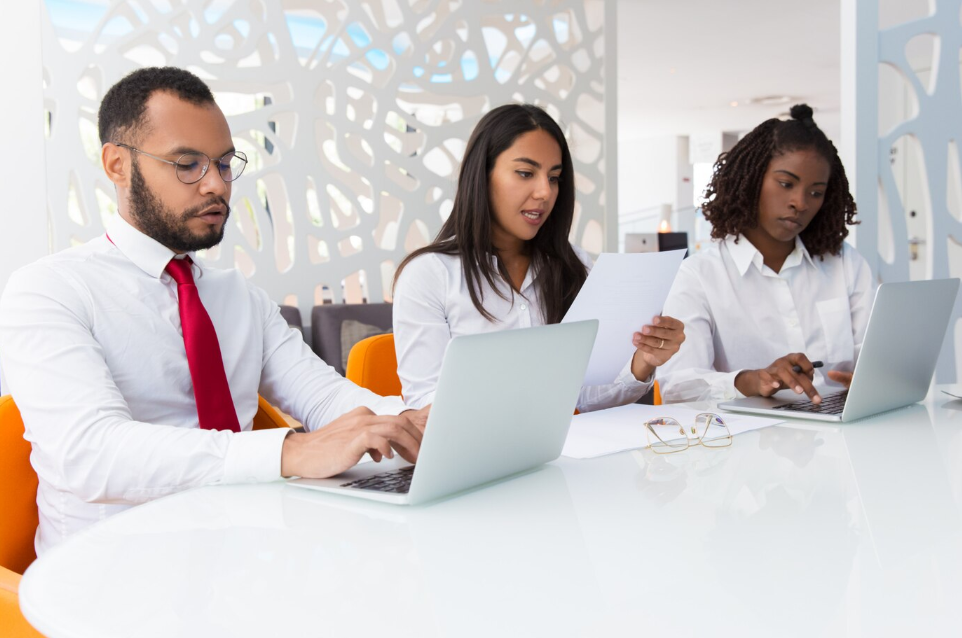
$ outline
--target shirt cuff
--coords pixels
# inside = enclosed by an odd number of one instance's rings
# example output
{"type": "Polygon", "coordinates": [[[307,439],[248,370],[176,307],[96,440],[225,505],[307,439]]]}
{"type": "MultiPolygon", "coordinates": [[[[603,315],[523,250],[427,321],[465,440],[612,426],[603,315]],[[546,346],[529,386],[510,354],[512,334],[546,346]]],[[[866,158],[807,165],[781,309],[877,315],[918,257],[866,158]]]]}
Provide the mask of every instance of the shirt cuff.
{"type": "Polygon", "coordinates": [[[432,391],[423,395],[418,400],[410,400],[404,399],[406,405],[406,409],[413,410],[421,409],[429,405],[433,404],[436,392],[432,391]]]}
{"type": "Polygon", "coordinates": [[[281,462],[283,441],[291,431],[289,428],[275,428],[273,429],[243,432],[232,434],[225,461],[224,483],[249,483],[274,481],[281,478],[281,462]]]}
{"type": "Polygon", "coordinates": [[[719,398],[726,401],[746,397],[735,387],[735,377],[744,370],[738,370],[722,376],[716,384],[716,392],[719,396],[719,398]]]}
{"type": "Polygon", "coordinates": [[[396,416],[405,411],[413,408],[407,406],[401,398],[396,396],[389,396],[381,399],[368,406],[376,415],[396,416]]]}
{"type": "Polygon", "coordinates": [[[646,391],[652,387],[655,377],[655,369],[649,377],[649,378],[643,381],[639,381],[634,375],[631,370],[632,359],[630,358],[619,374],[615,381],[630,390],[640,390],[644,389],[646,391]]]}

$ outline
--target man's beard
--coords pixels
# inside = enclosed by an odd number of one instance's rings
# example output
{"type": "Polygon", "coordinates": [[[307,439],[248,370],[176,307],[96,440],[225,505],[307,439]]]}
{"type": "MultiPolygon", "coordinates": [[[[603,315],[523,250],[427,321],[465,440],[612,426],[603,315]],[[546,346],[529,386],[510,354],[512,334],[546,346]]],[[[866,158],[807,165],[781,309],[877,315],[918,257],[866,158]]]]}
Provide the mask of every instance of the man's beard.
{"type": "Polygon", "coordinates": [[[201,205],[191,208],[178,215],[164,205],[148,187],[136,161],[132,162],[129,197],[130,213],[140,231],[172,250],[179,252],[189,252],[211,248],[222,241],[226,226],[226,222],[230,215],[230,207],[224,199],[216,196],[201,205]],[[224,222],[219,229],[215,226],[210,226],[207,232],[198,235],[191,232],[187,225],[189,220],[205,209],[221,203],[226,211],[224,222]]]}

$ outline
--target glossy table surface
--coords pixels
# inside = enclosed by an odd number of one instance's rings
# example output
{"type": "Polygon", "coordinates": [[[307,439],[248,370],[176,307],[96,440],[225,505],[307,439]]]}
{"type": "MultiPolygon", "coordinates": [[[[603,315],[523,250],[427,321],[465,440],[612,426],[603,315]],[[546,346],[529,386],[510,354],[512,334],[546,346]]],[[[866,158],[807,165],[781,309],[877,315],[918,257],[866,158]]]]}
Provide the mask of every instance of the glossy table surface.
{"type": "Polygon", "coordinates": [[[373,503],[299,489],[282,483],[201,488],[139,506],[85,530],[35,562],[21,582],[21,605],[28,619],[50,638],[312,636],[906,636],[960,636],[962,628],[962,403],[936,391],[923,403],[851,424],[825,425],[796,421],[739,435],[730,448],[658,456],[645,449],[582,462],[564,458],[531,473],[443,501],[414,508],[373,503]]]}

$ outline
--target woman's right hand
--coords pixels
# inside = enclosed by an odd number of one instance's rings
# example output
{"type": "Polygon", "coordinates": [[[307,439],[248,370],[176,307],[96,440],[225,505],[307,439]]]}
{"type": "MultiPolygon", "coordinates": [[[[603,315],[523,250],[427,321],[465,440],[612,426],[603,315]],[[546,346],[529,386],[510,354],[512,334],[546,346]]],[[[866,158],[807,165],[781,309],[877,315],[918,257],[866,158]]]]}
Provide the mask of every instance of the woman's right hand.
{"type": "Polygon", "coordinates": [[[821,398],[812,383],[814,375],[814,368],[810,360],[803,353],[793,353],[777,359],[769,366],[763,369],[753,370],[744,370],[737,375],[735,381],[735,387],[746,396],[760,396],[767,397],[782,389],[788,388],[799,394],[805,393],[813,403],[821,403],[821,398]],[[801,372],[795,372],[792,366],[798,366],[801,372]]]}

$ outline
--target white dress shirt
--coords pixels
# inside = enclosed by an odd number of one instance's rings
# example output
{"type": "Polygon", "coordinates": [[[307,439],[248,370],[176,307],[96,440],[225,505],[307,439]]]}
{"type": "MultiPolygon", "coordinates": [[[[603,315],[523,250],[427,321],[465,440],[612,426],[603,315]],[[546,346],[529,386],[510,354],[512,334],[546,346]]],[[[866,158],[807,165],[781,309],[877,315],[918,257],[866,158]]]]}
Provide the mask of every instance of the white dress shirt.
{"type": "Polygon", "coordinates": [[[289,327],[265,292],[249,283],[238,271],[207,268],[195,258],[193,271],[199,295],[215,327],[241,432],[200,430],[180,322],[177,285],[164,270],[174,253],[116,216],[105,235],[86,244],[56,253],[16,271],[0,299],[0,355],[10,390],[22,414],[32,450],[31,463],[39,475],[38,504],[40,521],[36,545],[39,554],[87,525],[142,502],[194,486],[222,483],[266,481],[280,478],[281,445],[288,429],[250,432],[260,394],[313,430],[362,404],[381,414],[398,414],[405,408],[399,398],[381,398],[346,381],[308,349],[299,332],[289,327]]]}
{"type": "Polygon", "coordinates": [[[862,256],[846,242],[840,256],[824,255],[824,260],[810,255],[799,237],[778,274],[764,264],[761,253],[744,236],[714,242],[702,252],[684,260],[667,299],[664,313],[685,322],[686,339],[678,353],[659,370],[662,396],[666,402],[735,398],[743,395],[734,387],[734,379],[741,370],[765,368],[784,355],[802,352],[812,361],[823,360],[824,368],[815,371],[815,384],[833,385],[822,372],[836,369],[852,371],[862,343],[875,291],[869,267],[862,256]]]}
{"type": "MultiPolygon", "coordinates": [[[[399,375],[405,403],[418,409],[433,402],[445,351],[452,338],[459,336],[544,325],[541,290],[535,283],[537,276],[533,265],[529,268],[521,287],[521,295],[514,293],[508,283],[498,278],[498,288],[508,299],[501,297],[482,278],[481,287],[484,308],[496,319],[491,322],[474,307],[458,256],[429,253],[417,257],[406,265],[395,287],[393,303],[393,324],[399,375]]],[[[584,412],[635,402],[651,389],[653,379],[640,383],[631,373],[630,360],[612,384],[583,387],[578,400],[578,410],[584,412]]],[[[579,258],[590,271],[592,263],[587,253],[577,247],[573,247],[579,258]]]]}

